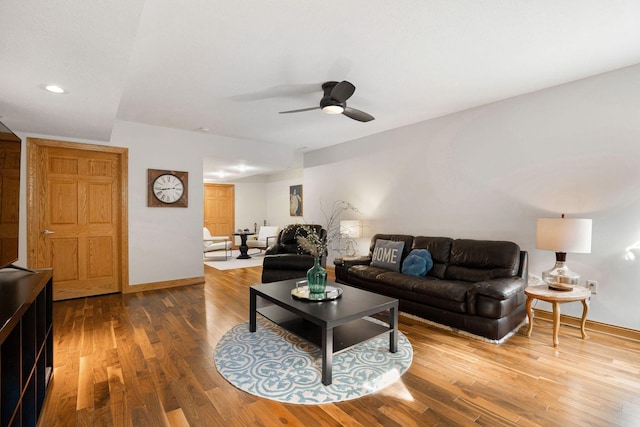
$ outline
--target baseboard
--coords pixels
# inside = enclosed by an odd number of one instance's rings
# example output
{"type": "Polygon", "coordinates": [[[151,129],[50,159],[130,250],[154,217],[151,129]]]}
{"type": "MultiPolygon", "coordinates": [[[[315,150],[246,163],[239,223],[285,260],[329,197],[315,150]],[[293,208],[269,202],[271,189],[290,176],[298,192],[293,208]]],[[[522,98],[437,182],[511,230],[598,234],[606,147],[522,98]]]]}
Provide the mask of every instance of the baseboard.
{"type": "MultiPolygon", "coordinates": [[[[589,320],[588,318],[585,325],[585,328],[591,330],[637,341],[640,341],[640,330],[636,330],[589,320]]],[[[581,319],[576,317],[561,314],[560,320],[561,324],[573,326],[579,328],[581,323],[581,319]]],[[[534,318],[541,319],[553,322],[553,313],[545,310],[538,309],[534,309],[534,318]]]]}
{"type": "Polygon", "coordinates": [[[123,289],[122,293],[130,293],[169,288],[176,287],[198,284],[203,284],[205,281],[204,276],[200,276],[198,277],[188,278],[157,282],[154,282],[136,285],[130,285],[123,289]]]}

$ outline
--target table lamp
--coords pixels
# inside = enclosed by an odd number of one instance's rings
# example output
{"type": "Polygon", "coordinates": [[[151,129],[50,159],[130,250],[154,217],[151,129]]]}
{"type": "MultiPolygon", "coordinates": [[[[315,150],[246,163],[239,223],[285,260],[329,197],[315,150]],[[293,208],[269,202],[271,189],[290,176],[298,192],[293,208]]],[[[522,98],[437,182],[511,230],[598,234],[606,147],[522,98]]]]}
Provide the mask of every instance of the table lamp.
{"type": "Polygon", "coordinates": [[[552,289],[570,291],[578,283],[580,276],[569,269],[566,263],[566,252],[577,253],[591,253],[592,219],[580,219],[566,218],[563,213],[561,218],[537,218],[536,249],[550,250],[556,252],[556,261],[553,268],[542,273],[542,280],[552,289]]]}
{"type": "Polygon", "coordinates": [[[347,255],[351,256],[355,255],[354,239],[362,238],[362,224],[360,220],[340,220],[340,234],[347,239],[347,246],[345,251],[347,255]]]}
{"type": "Polygon", "coordinates": [[[340,220],[340,230],[341,234],[354,239],[362,237],[362,226],[360,220],[340,220]]]}

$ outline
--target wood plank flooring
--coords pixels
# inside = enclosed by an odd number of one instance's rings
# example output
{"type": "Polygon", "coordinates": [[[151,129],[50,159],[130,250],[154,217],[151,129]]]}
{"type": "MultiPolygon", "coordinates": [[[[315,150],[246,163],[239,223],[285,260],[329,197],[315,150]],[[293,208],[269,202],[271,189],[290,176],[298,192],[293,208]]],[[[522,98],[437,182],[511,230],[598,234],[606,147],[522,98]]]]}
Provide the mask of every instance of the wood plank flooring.
{"type": "Polygon", "coordinates": [[[283,404],[252,396],[236,389],[219,375],[213,363],[213,350],[220,337],[235,324],[248,320],[248,286],[260,282],[261,267],[222,271],[205,267],[206,284],[124,295],[119,294],[78,299],[54,303],[54,375],[41,417],[40,426],[400,426],[460,426],[473,425],[496,426],[640,426],[640,342],[589,331],[590,339],[582,340],[578,329],[562,325],[560,332],[560,347],[553,349],[551,324],[543,321],[536,323],[531,339],[526,337],[524,328],[504,344],[495,345],[447,332],[402,315],[399,327],[414,347],[414,363],[398,382],[379,393],[352,401],[314,406],[283,404]]]}

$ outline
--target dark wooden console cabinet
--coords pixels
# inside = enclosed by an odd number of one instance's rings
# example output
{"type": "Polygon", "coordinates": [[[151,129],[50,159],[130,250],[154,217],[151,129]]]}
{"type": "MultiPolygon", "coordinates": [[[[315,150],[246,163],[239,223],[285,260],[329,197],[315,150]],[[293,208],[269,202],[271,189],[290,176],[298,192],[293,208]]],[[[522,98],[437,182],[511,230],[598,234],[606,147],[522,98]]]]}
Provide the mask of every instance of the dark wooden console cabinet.
{"type": "Polygon", "coordinates": [[[0,270],[0,426],[36,426],[39,415],[43,405],[47,388],[53,372],[53,353],[52,302],[53,283],[51,269],[42,270],[32,273],[9,269],[0,270]]]}

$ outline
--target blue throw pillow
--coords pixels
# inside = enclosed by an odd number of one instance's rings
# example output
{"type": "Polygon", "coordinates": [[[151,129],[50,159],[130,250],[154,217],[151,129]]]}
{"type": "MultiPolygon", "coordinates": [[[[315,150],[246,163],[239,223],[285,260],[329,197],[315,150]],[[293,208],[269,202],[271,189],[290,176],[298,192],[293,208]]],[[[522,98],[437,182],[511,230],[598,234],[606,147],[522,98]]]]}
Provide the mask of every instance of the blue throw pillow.
{"type": "Polygon", "coordinates": [[[431,270],[433,266],[433,262],[431,254],[428,250],[424,249],[414,249],[410,252],[409,256],[414,255],[412,256],[417,256],[424,259],[425,261],[425,271],[420,275],[425,275],[431,270]]]}
{"type": "Polygon", "coordinates": [[[428,270],[426,270],[427,264],[426,259],[420,256],[413,254],[409,254],[406,258],[403,263],[401,272],[404,274],[414,276],[424,276],[428,270]]]}

